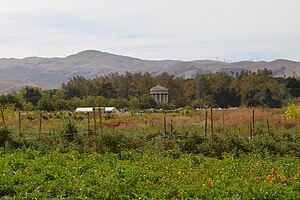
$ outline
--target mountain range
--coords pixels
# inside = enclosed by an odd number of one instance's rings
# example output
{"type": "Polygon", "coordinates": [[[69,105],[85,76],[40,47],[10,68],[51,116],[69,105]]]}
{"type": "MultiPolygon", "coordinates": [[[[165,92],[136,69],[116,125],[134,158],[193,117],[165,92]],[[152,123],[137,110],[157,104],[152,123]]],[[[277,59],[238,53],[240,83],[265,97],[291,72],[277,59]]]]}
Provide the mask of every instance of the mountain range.
{"type": "Polygon", "coordinates": [[[290,61],[291,60],[278,59],[270,62],[262,61],[255,62],[251,61],[231,62],[233,63],[219,61],[207,60],[184,61],[178,60],[144,60],[127,56],[123,56],[94,50],[86,50],[73,55],[68,56],[64,58],[56,58],[28,57],[23,59],[9,58],[0,58],[0,93],[5,93],[17,90],[27,85],[31,85],[49,89],[59,88],[61,84],[67,82],[74,76],[83,76],[88,79],[98,76],[105,75],[112,73],[137,72],[148,72],[154,76],[163,72],[167,72],[176,76],[186,78],[193,78],[198,74],[204,73],[219,72],[235,73],[244,70],[249,70],[254,71],[265,68],[272,70],[274,76],[300,76],[300,62],[290,61]]]}

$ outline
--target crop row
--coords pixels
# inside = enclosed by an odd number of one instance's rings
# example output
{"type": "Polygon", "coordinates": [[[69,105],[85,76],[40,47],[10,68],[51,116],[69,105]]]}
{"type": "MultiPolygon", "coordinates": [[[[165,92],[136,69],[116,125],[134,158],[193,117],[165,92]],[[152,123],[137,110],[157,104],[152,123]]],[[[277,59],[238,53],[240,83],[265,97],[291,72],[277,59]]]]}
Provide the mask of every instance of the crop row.
{"type": "Polygon", "coordinates": [[[188,198],[197,199],[222,199],[226,198],[239,199],[298,199],[300,194],[300,171],[299,173],[300,163],[298,158],[288,156],[280,157],[267,154],[262,155],[253,153],[249,155],[243,154],[237,157],[224,153],[222,159],[210,158],[199,155],[189,154],[183,154],[177,158],[158,153],[142,152],[134,150],[122,151],[117,154],[111,153],[100,154],[96,153],[80,153],[76,150],[65,153],[58,151],[43,152],[29,149],[5,153],[2,148],[0,160],[0,196],[4,199],[16,198],[29,199],[59,199],[63,198],[70,199],[170,199],[188,198]]]}

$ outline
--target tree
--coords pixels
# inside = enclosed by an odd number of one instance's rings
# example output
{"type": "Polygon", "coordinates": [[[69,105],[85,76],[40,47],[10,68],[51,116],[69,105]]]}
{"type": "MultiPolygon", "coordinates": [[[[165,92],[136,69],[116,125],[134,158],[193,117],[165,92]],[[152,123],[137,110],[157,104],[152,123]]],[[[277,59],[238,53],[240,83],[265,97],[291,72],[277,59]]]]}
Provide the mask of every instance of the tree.
{"type": "Polygon", "coordinates": [[[74,76],[72,79],[71,78],[67,84],[62,84],[62,88],[65,92],[65,96],[68,100],[69,99],[73,97],[81,97],[91,95],[96,95],[97,92],[96,91],[92,84],[92,81],[88,80],[82,76],[74,76]]]}
{"type": "Polygon", "coordinates": [[[292,77],[287,77],[289,78],[285,79],[284,84],[285,82],[285,87],[289,90],[290,94],[294,97],[300,97],[300,80],[298,78],[292,77]]]}
{"type": "Polygon", "coordinates": [[[64,98],[69,99],[73,98],[74,97],[81,97],[79,98],[83,97],[83,96],[79,90],[80,89],[78,89],[74,87],[69,87],[65,89],[65,93],[64,98]]]}
{"type": "Polygon", "coordinates": [[[163,73],[162,73],[155,78],[156,82],[161,85],[168,88],[169,102],[170,103],[174,104],[178,107],[181,107],[186,105],[186,100],[187,100],[184,95],[184,83],[183,85],[184,79],[176,77],[165,72],[163,73]]]}
{"type": "Polygon", "coordinates": [[[28,111],[34,110],[33,109],[34,107],[31,102],[23,102],[22,104],[23,110],[28,111]]]}
{"type": "Polygon", "coordinates": [[[200,98],[198,98],[191,103],[191,107],[194,109],[199,108],[204,108],[205,107],[204,104],[204,100],[200,98]]]}
{"type": "Polygon", "coordinates": [[[29,102],[35,107],[40,99],[42,98],[41,90],[40,88],[32,87],[27,86],[25,89],[23,98],[24,98],[26,102],[29,102]]]}
{"type": "Polygon", "coordinates": [[[157,104],[153,98],[149,95],[143,95],[139,97],[139,101],[138,106],[139,109],[145,109],[156,108],[157,106],[157,104]]]}
{"type": "Polygon", "coordinates": [[[242,100],[242,104],[246,106],[252,106],[250,107],[261,105],[265,105],[271,107],[281,107],[282,103],[286,96],[287,92],[285,86],[277,81],[272,76],[272,71],[265,69],[263,70],[259,70],[256,72],[242,72],[236,83],[236,87],[237,87],[242,100]]]}
{"type": "Polygon", "coordinates": [[[109,100],[108,105],[114,107],[118,108],[119,109],[126,107],[128,107],[128,103],[127,99],[123,98],[113,98],[109,100]]]}
{"type": "MultiPolygon", "coordinates": [[[[240,105],[240,99],[239,95],[234,86],[234,77],[231,75],[227,74],[224,72],[219,72],[210,74],[204,75],[199,75],[196,82],[201,91],[201,95],[197,95],[199,96],[203,96],[201,97],[204,98],[208,95],[212,97],[214,102],[214,106],[221,107],[235,107],[240,105]]],[[[197,92],[200,93],[200,91],[197,92]]]]}
{"type": "Polygon", "coordinates": [[[55,108],[53,104],[53,101],[51,99],[47,98],[42,98],[42,100],[41,98],[37,104],[36,109],[40,110],[44,110],[48,111],[48,112],[56,110],[55,109],[55,108]]]}
{"type": "Polygon", "coordinates": [[[116,97],[116,93],[114,88],[113,87],[112,83],[103,83],[100,85],[99,86],[97,95],[100,95],[106,98],[112,98],[116,97]]]}
{"type": "Polygon", "coordinates": [[[22,108],[22,104],[20,99],[15,95],[11,94],[6,94],[8,95],[1,95],[0,98],[0,104],[4,105],[7,104],[12,104],[17,108],[21,109],[22,108]]]}

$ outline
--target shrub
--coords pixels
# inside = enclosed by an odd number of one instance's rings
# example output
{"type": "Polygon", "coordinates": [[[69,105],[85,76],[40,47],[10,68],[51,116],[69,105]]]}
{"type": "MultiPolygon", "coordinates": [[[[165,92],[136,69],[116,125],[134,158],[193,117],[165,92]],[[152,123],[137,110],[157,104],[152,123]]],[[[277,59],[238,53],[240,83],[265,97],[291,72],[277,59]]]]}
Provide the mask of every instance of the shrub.
{"type": "Polygon", "coordinates": [[[300,120],[300,106],[298,105],[292,104],[288,104],[288,106],[285,112],[284,113],[284,114],[286,118],[286,119],[291,120],[300,120]]]}
{"type": "Polygon", "coordinates": [[[109,132],[111,133],[107,133],[101,134],[100,141],[102,149],[103,152],[107,152],[107,151],[115,153],[118,153],[122,151],[123,150],[129,149],[133,149],[137,148],[137,146],[132,136],[126,135],[128,134],[117,132],[109,132]]]}
{"type": "Polygon", "coordinates": [[[188,135],[185,139],[180,142],[181,143],[180,146],[182,151],[189,153],[200,153],[200,145],[204,143],[205,142],[205,138],[202,136],[198,134],[191,134],[193,135],[188,135]]]}
{"type": "Polygon", "coordinates": [[[5,147],[6,142],[10,141],[11,139],[11,132],[6,128],[8,127],[3,127],[5,128],[1,128],[0,131],[0,147],[5,147]]]}
{"type": "Polygon", "coordinates": [[[71,122],[71,120],[68,120],[68,122],[65,127],[63,131],[64,137],[69,140],[72,141],[74,140],[74,137],[77,132],[77,128],[74,123],[71,122]]]}

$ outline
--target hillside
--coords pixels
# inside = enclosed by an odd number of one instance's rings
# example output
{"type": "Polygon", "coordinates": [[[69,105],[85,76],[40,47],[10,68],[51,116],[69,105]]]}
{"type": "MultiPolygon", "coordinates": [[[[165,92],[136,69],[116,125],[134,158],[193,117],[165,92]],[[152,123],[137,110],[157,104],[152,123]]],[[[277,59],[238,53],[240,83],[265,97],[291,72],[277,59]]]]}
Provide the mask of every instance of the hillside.
{"type": "Polygon", "coordinates": [[[137,72],[148,72],[154,75],[165,72],[178,76],[186,78],[193,78],[198,73],[207,73],[219,71],[232,72],[238,72],[245,69],[253,71],[264,68],[271,69],[275,76],[287,76],[300,75],[300,62],[279,59],[270,62],[260,61],[261,62],[246,61],[231,63],[208,60],[185,61],[175,60],[146,60],[125,56],[117,55],[99,51],[91,50],[87,50],[62,58],[50,58],[30,57],[22,59],[6,58],[0,59],[0,92],[3,93],[19,89],[19,88],[29,84],[38,86],[49,89],[54,88],[59,88],[62,83],[67,82],[72,76],[83,76],[87,78],[92,78],[110,73],[137,72]]]}

